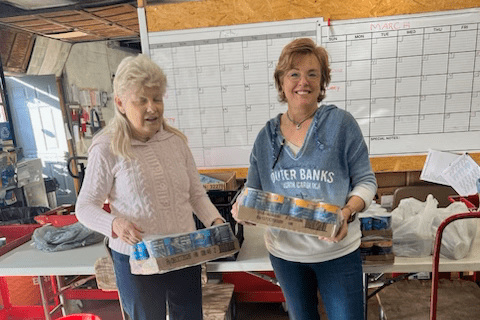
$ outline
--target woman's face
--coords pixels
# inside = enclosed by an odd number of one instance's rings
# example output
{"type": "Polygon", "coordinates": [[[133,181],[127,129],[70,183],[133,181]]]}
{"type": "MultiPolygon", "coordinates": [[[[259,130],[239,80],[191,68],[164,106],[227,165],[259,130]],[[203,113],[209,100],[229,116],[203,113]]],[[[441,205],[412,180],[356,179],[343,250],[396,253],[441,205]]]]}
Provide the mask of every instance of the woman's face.
{"type": "Polygon", "coordinates": [[[135,86],[129,89],[120,97],[115,97],[116,104],[120,112],[125,115],[131,125],[133,132],[134,138],[138,139],[142,141],[146,141],[154,136],[161,128],[164,108],[163,97],[160,86],[144,87],[139,88],[135,86]]]}
{"type": "Polygon", "coordinates": [[[295,57],[292,62],[292,69],[288,70],[285,74],[282,81],[282,86],[289,106],[296,108],[302,108],[309,109],[317,106],[317,99],[320,94],[320,80],[321,74],[320,63],[314,54],[300,54],[295,57]]]}

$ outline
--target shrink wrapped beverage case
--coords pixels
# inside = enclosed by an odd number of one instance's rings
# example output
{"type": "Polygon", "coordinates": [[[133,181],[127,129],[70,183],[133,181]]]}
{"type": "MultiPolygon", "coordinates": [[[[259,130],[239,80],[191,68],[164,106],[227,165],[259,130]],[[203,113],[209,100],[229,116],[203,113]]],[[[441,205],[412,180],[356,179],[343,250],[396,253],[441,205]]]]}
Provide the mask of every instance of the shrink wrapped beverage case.
{"type": "Polygon", "coordinates": [[[336,235],[342,223],[342,218],[340,212],[340,207],[336,205],[313,200],[296,198],[250,188],[245,188],[244,193],[244,197],[239,207],[238,218],[242,220],[296,232],[309,234],[326,237],[332,237],[336,235]]]}
{"type": "Polygon", "coordinates": [[[143,240],[132,247],[132,253],[130,256],[130,265],[132,274],[159,274],[199,264],[220,258],[230,256],[239,251],[240,247],[238,240],[233,233],[229,223],[226,223],[187,233],[166,235],[153,235],[145,237],[143,240]]]}

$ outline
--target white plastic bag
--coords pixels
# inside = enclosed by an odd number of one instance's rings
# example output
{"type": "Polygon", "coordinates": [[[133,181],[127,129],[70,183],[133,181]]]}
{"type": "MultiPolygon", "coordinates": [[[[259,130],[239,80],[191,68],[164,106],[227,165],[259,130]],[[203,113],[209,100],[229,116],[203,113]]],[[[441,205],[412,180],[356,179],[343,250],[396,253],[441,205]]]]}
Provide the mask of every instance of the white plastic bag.
{"type": "MultiPolygon", "coordinates": [[[[440,252],[441,254],[450,259],[461,259],[467,256],[470,250],[476,235],[477,223],[475,219],[464,219],[460,220],[457,220],[451,223],[444,229],[443,234],[440,252]]],[[[467,206],[462,202],[455,202],[444,209],[440,209],[438,214],[433,221],[432,230],[434,233],[434,237],[439,226],[443,220],[450,216],[455,214],[467,212],[468,210],[467,206]]]]}
{"type": "MultiPolygon", "coordinates": [[[[417,257],[421,257],[428,256],[432,254],[435,237],[438,227],[443,220],[452,215],[469,211],[464,202],[456,202],[445,208],[437,208],[438,202],[432,195],[428,195],[426,201],[422,202],[413,198],[402,199],[399,205],[392,213],[393,245],[393,250],[396,256],[417,257]]],[[[476,222],[469,219],[465,219],[456,221],[447,226],[443,233],[441,249],[441,254],[450,259],[460,259],[465,257],[469,252],[476,234],[476,222]]]]}
{"type": "Polygon", "coordinates": [[[393,250],[396,256],[417,257],[431,256],[433,248],[433,239],[431,229],[434,218],[433,212],[437,208],[438,202],[432,195],[428,195],[426,202],[422,202],[414,198],[407,198],[400,201],[399,205],[392,213],[393,245],[393,250]]]}

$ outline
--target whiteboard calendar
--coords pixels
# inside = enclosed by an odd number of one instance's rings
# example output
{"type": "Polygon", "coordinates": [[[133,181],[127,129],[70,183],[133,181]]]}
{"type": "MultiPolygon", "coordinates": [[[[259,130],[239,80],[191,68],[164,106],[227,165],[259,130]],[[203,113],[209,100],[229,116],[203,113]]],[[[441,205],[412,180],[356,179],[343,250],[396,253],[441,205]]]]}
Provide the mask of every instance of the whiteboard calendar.
{"type": "Polygon", "coordinates": [[[300,37],[310,37],[329,51],[332,74],[332,79],[324,103],[331,103],[350,112],[360,125],[371,156],[427,153],[428,149],[455,151],[480,151],[480,10],[474,9],[438,13],[338,21],[333,21],[330,26],[322,18],[294,20],[220,27],[149,33],[143,42],[148,41],[148,54],[166,72],[168,84],[164,115],[172,124],[186,134],[197,165],[201,167],[248,167],[249,154],[257,134],[269,119],[286,111],[286,105],[278,102],[273,73],[282,48],[293,39],[300,37]]]}

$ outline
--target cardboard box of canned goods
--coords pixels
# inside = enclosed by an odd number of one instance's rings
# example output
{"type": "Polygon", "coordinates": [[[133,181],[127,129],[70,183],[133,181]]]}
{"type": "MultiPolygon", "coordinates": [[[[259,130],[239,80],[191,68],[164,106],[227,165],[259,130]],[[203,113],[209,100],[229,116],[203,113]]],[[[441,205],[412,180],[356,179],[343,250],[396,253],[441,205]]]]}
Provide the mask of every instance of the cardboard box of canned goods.
{"type": "Polygon", "coordinates": [[[239,207],[238,218],[241,220],[296,232],[309,234],[326,237],[334,237],[337,233],[342,222],[340,211],[340,207],[329,203],[311,201],[304,199],[295,198],[267,192],[247,187],[244,191],[244,196],[239,207]]]}
{"type": "Polygon", "coordinates": [[[237,190],[236,176],[236,172],[232,171],[227,171],[225,172],[214,172],[206,174],[200,175],[205,178],[211,178],[210,181],[203,183],[204,188],[207,190],[222,190],[226,191],[231,190],[237,190]]]}
{"type": "Polygon", "coordinates": [[[238,240],[233,233],[229,223],[220,224],[208,228],[197,230],[193,232],[163,236],[148,236],[134,246],[130,258],[130,265],[132,274],[159,274],[199,264],[220,258],[232,255],[240,250],[240,246],[238,240]]]}

